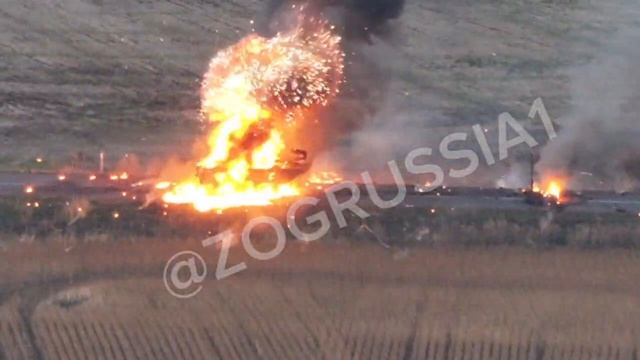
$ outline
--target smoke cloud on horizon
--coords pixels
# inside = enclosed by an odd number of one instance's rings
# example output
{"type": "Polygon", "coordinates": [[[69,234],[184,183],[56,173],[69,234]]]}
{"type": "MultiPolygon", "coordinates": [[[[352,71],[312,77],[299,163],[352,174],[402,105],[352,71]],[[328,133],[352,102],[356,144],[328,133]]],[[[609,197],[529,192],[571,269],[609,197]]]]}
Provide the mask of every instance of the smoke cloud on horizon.
{"type": "Polygon", "coordinates": [[[570,75],[572,102],[571,110],[562,123],[558,138],[554,139],[543,148],[536,169],[539,175],[554,172],[563,172],[572,178],[573,186],[577,188],[614,188],[618,190],[628,190],[636,186],[640,177],[640,142],[638,141],[640,120],[640,58],[640,48],[634,45],[640,43],[640,29],[627,28],[619,32],[589,64],[573,69],[570,75]]]}

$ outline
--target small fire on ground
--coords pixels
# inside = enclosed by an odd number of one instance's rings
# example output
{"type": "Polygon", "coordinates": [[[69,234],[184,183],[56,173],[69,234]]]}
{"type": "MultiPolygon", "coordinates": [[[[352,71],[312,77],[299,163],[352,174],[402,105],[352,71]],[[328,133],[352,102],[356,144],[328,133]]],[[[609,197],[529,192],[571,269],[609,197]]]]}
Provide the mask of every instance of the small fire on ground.
{"type": "Polygon", "coordinates": [[[533,187],[533,191],[539,193],[552,200],[559,204],[563,203],[566,199],[565,194],[567,187],[568,180],[566,177],[554,175],[543,178],[545,179],[539,183],[535,183],[533,187]]]}

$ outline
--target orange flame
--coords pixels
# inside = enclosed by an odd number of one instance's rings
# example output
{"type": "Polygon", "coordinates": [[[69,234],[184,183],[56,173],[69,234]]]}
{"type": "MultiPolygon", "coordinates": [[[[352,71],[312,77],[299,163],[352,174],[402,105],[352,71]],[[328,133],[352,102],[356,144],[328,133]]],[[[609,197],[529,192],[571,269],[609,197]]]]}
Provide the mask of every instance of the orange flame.
{"type": "Polygon", "coordinates": [[[549,176],[543,180],[541,185],[535,183],[533,190],[542,194],[546,197],[553,199],[558,203],[562,203],[564,199],[563,195],[567,187],[568,178],[561,176],[549,176]]]}
{"type": "Polygon", "coordinates": [[[336,184],[344,180],[342,176],[335,172],[331,171],[319,171],[313,173],[308,176],[306,183],[308,185],[315,185],[319,186],[326,185],[331,185],[336,184]]]}
{"type": "Polygon", "coordinates": [[[233,207],[267,205],[280,198],[298,195],[301,191],[295,184],[275,181],[276,169],[287,165],[282,159],[287,147],[285,140],[299,121],[309,121],[317,107],[324,106],[339,93],[344,64],[344,55],[340,48],[340,37],[336,36],[324,22],[310,22],[301,18],[299,25],[291,31],[269,39],[253,34],[248,36],[235,45],[220,52],[212,60],[203,83],[202,94],[202,115],[213,126],[207,138],[209,153],[197,163],[198,173],[180,181],[162,196],[165,203],[190,204],[200,212],[225,209],[233,207]],[[251,174],[257,170],[270,172],[266,180],[254,180],[251,174]]]}

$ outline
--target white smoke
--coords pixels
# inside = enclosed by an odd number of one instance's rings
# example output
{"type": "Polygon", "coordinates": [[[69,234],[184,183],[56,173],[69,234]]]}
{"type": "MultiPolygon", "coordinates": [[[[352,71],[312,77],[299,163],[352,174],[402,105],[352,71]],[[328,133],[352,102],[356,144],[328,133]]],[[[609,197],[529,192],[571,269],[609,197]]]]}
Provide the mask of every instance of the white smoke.
{"type": "Polygon", "coordinates": [[[640,149],[638,138],[640,134],[640,61],[640,28],[628,28],[619,32],[599,55],[587,65],[574,69],[571,73],[572,109],[562,126],[558,138],[550,142],[541,152],[541,158],[536,168],[539,174],[550,172],[564,171],[571,176],[575,187],[612,187],[620,190],[627,189],[639,180],[632,173],[640,163],[637,159],[640,149]]]}

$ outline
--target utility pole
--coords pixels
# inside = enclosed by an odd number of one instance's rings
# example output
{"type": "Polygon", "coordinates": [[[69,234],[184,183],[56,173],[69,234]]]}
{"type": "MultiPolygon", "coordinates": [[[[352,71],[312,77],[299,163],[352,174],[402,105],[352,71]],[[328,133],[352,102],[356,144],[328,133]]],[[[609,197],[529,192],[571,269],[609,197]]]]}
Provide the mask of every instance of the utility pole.
{"type": "Polygon", "coordinates": [[[535,150],[534,149],[530,149],[530,177],[529,190],[533,192],[535,183],[535,166],[537,162],[539,159],[539,154],[535,152],[535,150]]]}

